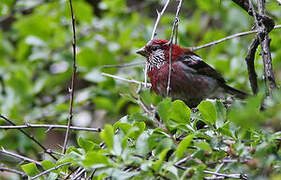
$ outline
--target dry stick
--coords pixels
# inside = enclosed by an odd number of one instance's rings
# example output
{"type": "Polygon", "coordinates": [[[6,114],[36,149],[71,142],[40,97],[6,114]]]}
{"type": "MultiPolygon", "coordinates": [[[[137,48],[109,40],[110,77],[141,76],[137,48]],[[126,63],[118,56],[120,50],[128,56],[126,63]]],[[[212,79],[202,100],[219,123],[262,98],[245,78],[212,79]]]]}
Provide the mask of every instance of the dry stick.
{"type": "Polygon", "coordinates": [[[104,65],[103,68],[122,68],[127,67],[136,66],[144,64],[144,62],[137,62],[133,63],[124,64],[112,65],[104,65]]]}
{"type": "MultiPolygon", "coordinates": [[[[58,160],[55,156],[47,151],[47,148],[46,148],[36,139],[32,136],[30,135],[25,131],[21,129],[17,129],[30,139],[38,145],[43,149],[45,153],[49,154],[50,156],[56,160],[58,160]]],[[[14,126],[16,126],[16,124],[11,120],[0,114],[0,118],[4,119],[6,121],[10,124],[14,126]]]]}
{"type": "Polygon", "coordinates": [[[75,19],[72,4],[72,0],[69,0],[69,2],[71,13],[72,22],[73,38],[72,46],[73,50],[73,65],[72,70],[73,70],[72,74],[71,87],[69,90],[70,94],[70,104],[69,113],[68,126],[66,131],[64,143],[62,153],[65,154],[70,132],[70,128],[73,116],[73,108],[74,94],[74,90],[76,75],[77,68],[76,63],[76,40],[75,23],[75,19]]]}
{"type": "MultiPolygon", "coordinates": [[[[154,26],[151,37],[151,40],[153,40],[156,35],[156,30],[160,20],[166,9],[170,1],[171,0],[167,0],[161,12],[160,13],[157,9],[156,13],[157,11],[157,18],[155,23],[154,26]]],[[[147,88],[147,77],[148,63],[146,62],[144,73],[145,86],[143,86],[147,88]]]]}
{"type": "Polygon", "coordinates": [[[31,178],[30,180],[33,180],[38,178],[54,170],[56,170],[63,166],[65,166],[70,164],[73,162],[67,162],[62,164],[61,164],[55,167],[49,169],[45,171],[44,171],[41,173],[31,178]]]}
{"type": "Polygon", "coordinates": [[[0,151],[0,153],[4,154],[17,158],[25,161],[34,163],[40,166],[41,166],[41,163],[39,161],[35,160],[32,159],[18,154],[8,151],[7,151],[2,147],[0,151]]]}
{"type": "Polygon", "coordinates": [[[254,62],[255,58],[255,54],[258,46],[259,45],[258,36],[256,35],[252,41],[248,49],[248,52],[246,57],[245,58],[246,64],[247,62],[247,67],[249,79],[252,91],[253,91],[253,94],[257,94],[258,90],[257,75],[255,70],[255,66],[254,62]]]}
{"type": "MultiPolygon", "coordinates": [[[[136,80],[131,79],[131,80],[124,78],[114,75],[105,73],[101,73],[101,75],[113,78],[118,80],[125,81],[127,82],[136,84],[141,85],[145,85],[145,82],[141,82],[136,80]]],[[[151,87],[151,84],[149,83],[147,83],[147,87],[151,87]]]]}
{"type": "MultiPolygon", "coordinates": [[[[234,34],[218,40],[208,43],[204,45],[202,45],[195,47],[190,47],[191,50],[194,51],[204,48],[212,46],[220,43],[224,41],[229,40],[234,38],[243,36],[253,34],[258,32],[258,30],[253,30],[251,31],[247,31],[234,34]]],[[[281,25],[277,25],[272,29],[277,29],[281,28],[281,25]]]]}
{"type": "Polygon", "coordinates": [[[182,4],[182,0],[179,0],[179,3],[177,9],[175,18],[174,23],[172,29],[171,37],[169,43],[169,68],[168,77],[166,93],[167,97],[169,95],[170,87],[171,78],[172,64],[172,50],[173,40],[175,33],[176,27],[178,26],[179,18],[179,14],[182,4]]]}
{"type": "Polygon", "coordinates": [[[5,171],[14,173],[19,175],[23,178],[26,178],[27,176],[28,175],[24,173],[24,172],[9,168],[8,167],[0,166],[0,171],[5,171]]]}
{"type": "MultiPolygon", "coordinates": [[[[52,129],[66,129],[69,127],[65,125],[57,125],[41,124],[24,124],[26,125],[9,126],[0,126],[0,129],[17,129],[34,128],[48,128],[48,131],[52,129]]],[[[101,132],[101,128],[90,128],[84,127],[70,126],[71,131],[72,130],[85,131],[97,132],[101,132]]]]}

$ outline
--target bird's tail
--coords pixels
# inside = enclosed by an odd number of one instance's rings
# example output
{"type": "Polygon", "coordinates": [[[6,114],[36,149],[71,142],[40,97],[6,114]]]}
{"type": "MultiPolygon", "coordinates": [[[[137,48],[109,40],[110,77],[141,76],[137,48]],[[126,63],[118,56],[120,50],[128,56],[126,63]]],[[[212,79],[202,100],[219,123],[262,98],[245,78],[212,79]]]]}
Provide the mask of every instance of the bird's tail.
{"type": "Polygon", "coordinates": [[[244,92],[231,87],[225,84],[221,84],[221,86],[225,91],[225,92],[230,94],[233,95],[238,98],[243,99],[247,98],[249,96],[248,94],[244,92]]]}

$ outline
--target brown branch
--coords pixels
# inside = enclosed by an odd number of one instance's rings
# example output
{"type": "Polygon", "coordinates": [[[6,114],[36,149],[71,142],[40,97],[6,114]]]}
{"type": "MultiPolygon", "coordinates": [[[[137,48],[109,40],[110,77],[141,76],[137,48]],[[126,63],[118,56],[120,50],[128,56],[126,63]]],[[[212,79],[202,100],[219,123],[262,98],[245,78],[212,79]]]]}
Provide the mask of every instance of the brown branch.
{"type": "Polygon", "coordinates": [[[68,126],[66,131],[64,143],[62,153],[65,154],[70,132],[70,128],[73,116],[73,111],[74,93],[75,83],[77,67],[76,64],[76,39],[75,22],[75,18],[73,10],[72,1],[73,0],[69,0],[69,2],[71,13],[72,22],[73,40],[72,44],[73,54],[73,60],[72,75],[71,86],[69,90],[70,96],[70,100],[69,117],[68,122],[67,126],[68,126]]]}
{"type": "MultiPolygon", "coordinates": [[[[30,135],[25,131],[21,129],[17,129],[30,139],[43,149],[45,153],[49,154],[50,156],[56,160],[58,160],[55,156],[47,151],[47,148],[46,148],[36,139],[32,136],[30,135]]],[[[0,118],[4,119],[6,121],[10,124],[14,126],[16,126],[16,124],[11,120],[4,116],[0,114],[0,118]]]]}
{"type": "Polygon", "coordinates": [[[254,61],[255,59],[255,55],[258,45],[259,45],[258,36],[256,35],[252,41],[248,49],[248,52],[246,58],[245,56],[245,60],[247,64],[248,74],[251,87],[253,94],[257,94],[258,90],[257,75],[255,69],[254,61]]]}
{"type": "Polygon", "coordinates": [[[20,175],[23,179],[26,178],[27,178],[27,174],[24,173],[24,172],[9,168],[4,166],[0,166],[0,171],[4,171],[14,173],[20,175]]]}
{"type": "Polygon", "coordinates": [[[2,147],[0,151],[0,153],[5,154],[9,156],[11,156],[22,160],[25,161],[34,163],[40,166],[41,166],[41,163],[39,161],[35,160],[32,159],[18,154],[8,151],[7,151],[2,147]]]}
{"type": "Polygon", "coordinates": [[[251,0],[249,0],[249,4],[250,8],[252,11],[254,16],[255,22],[258,31],[258,35],[259,42],[261,46],[261,51],[263,60],[264,70],[264,75],[265,79],[264,79],[267,86],[267,90],[270,95],[272,94],[272,90],[276,88],[277,87],[275,81],[275,79],[273,71],[271,54],[270,49],[270,38],[268,37],[268,33],[272,30],[274,25],[274,21],[271,19],[265,18],[265,4],[264,0],[258,0],[258,7],[261,17],[259,17],[255,11],[253,6],[251,0]]]}
{"type": "MultiPolygon", "coordinates": [[[[51,125],[47,124],[24,124],[26,125],[9,126],[0,126],[0,129],[17,129],[34,128],[48,128],[48,131],[52,129],[66,129],[69,127],[65,125],[55,125],[49,124],[51,125]]],[[[101,128],[90,128],[84,127],[70,126],[71,131],[72,130],[85,131],[97,132],[101,132],[101,128]]]]}

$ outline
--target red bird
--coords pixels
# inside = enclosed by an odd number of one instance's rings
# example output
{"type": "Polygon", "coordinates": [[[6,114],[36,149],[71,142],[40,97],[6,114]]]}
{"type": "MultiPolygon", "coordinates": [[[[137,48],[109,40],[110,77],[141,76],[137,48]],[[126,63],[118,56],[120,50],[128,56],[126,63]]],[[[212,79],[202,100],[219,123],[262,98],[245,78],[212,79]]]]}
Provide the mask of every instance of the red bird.
{"type": "MultiPolygon", "coordinates": [[[[236,97],[243,99],[247,97],[247,94],[243,92],[226,85],[226,82],[220,73],[207,64],[196,54],[189,49],[180,47],[180,46],[173,44],[172,47],[172,55],[171,59],[172,65],[169,95],[173,100],[178,99],[183,100],[190,108],[195,107],[203,100],[207,98],[214,97],[217,93],[222,91],[233,95],[236,97]]],[[[157,94],[163,97],[167,96],[167,85],[169,70],[169,43],[167,40],[155,39],[150,41],[142,48],[136,52],[147,58],[148,68],[148,73],[152,86],[152,90],[157,94]]]]}

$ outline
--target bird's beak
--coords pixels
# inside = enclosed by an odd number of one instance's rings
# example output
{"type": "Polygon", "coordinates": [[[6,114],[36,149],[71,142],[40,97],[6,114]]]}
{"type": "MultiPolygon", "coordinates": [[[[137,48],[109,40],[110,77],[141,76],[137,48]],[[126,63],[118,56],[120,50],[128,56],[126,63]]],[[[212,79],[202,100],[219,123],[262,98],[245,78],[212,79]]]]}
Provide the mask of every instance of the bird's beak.
{"type": "Polygon", "coordinates": [[[136,53],[141,55],[145,57],[149,56],[148,55],[147,50],[146,52],[145,47],[143,47],[139,49],[136,51],[136,53]]]}

